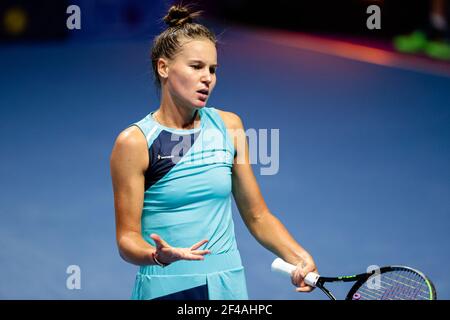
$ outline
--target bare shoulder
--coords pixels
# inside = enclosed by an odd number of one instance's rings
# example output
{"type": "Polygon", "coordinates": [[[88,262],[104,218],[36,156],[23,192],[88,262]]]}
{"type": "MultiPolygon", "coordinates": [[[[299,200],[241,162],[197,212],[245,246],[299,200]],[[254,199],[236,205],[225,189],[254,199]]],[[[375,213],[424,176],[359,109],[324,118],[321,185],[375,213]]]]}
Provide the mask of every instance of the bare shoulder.
{"type": "Polygon", "coordinates": [[[235,113],[222,110],[216,108],[216,109],[221,117],[225,124],[227,129],[241,129],[243,128],[243,124],[241,118],[235,113]]]}
{"type": "Polygon", "coordinates": [[[115,163],[120,163],[124,164],[124,162],[131,164],[137,165],[144,168],[148,165],[148,150],[146,138],[142,132],[139,128],[135,126],[131,126],[124,130],[118,135],[114,144],[113,150],[111,156],[111,161],[115,163]]]}
{"type": "Polygon", "coordinates": [[[114,145],[122,148],[133,149],[142,149],[144,146],[146,149],[147,142],[142,132],[138,127],[134,126],[130,126],[121,132],[117,137],[114,145]]]}

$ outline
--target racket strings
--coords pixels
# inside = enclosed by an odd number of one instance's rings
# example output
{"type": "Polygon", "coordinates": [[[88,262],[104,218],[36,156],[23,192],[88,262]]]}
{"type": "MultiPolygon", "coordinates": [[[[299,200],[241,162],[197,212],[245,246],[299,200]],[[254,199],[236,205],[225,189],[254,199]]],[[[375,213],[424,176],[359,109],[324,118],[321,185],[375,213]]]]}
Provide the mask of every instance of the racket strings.
{"type": "Polygon", "coordinates": [[[409,271],[397,271],[385,274],[385,277],[392,286],[389,290],[385,292],[385,296],[388,297],[393,296],[394,298],[398,296],[398,297],[408,299],[428,299],[428,289],[425,282],[421,276],[414,272],[407,270],[409,271]]]}
{"type": "Polygon", "coordinates": [[[357,291],[359,300],[426,300],[430,299],[428,287],[424,279],[418,274],[409,270],[397,270],[370,277],[357,291]]]}
{"type": "Polygon", "coordinates": [[[392,278],[387,275],[384,277],[389,281],[391,281],[392,286],[391,291],[387,291],[384,293],[388,293],[386,296],[389,296],[389,292],[390,293],[400,297],[405,296],[409,299],[428,299],[428,290],[425,283],[421,277],[415,273],[409,272],[408,278],[400,273],[394,273],[396,276],[396,278],[392,278]]]}

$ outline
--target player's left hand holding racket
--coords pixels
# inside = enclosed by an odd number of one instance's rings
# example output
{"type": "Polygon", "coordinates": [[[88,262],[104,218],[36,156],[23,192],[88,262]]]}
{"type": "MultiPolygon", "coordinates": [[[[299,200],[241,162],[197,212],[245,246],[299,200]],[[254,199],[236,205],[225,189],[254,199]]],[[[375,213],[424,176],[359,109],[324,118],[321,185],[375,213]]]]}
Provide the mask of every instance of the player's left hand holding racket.
{"type": "MultiPolygon", "coordinates": [[[[430,279],[421,272],[410,267],[395,265],[390,265],[373,270],[369,272],[348,276],[324,277],[315,272],[311,272],[306,275],[302,281],[312,287],[317,287],[323,291],[331,300],[336,300],[335,296],[324,286],[325,283],[338,282],[354,282],[354,284],[346,296],[345,300],[436,300],[437,296],[435,288],[430,279]]],[[[272,270],[278,272],[292,276],[299,269],[277,257],[272,264],[272,270]]],[[[301,292],[307,290],[297,290],[301,292]]]]}
{"type": "Polygon", "coordinates": [[[292,267],[290,271],[291,279],[292,284],[297,287],[296,290],[298,292],[310,292],[316,288],[305,283],[304,279],[309,272],[317,273],[318,271],[316,266],[312,257],[308,255],[303,257],[302,261],[296,265],[291,265],[292,267]]]}

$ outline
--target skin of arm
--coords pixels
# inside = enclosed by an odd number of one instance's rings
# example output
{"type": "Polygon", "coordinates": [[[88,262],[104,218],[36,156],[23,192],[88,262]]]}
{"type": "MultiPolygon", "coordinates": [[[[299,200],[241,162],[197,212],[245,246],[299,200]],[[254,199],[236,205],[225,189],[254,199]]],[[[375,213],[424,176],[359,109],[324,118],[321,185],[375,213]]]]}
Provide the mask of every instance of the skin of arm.
{"type": "MultiPolygon", "coordinates": [[[[298,266],[297,274],[293,278],[293,283],[299,285],[304,285],[302,279],[307,273],[312,271],[317,272],[314,262],[310,254],[299,244],[294,239],[282,223],[269,210],[264,200],[253,172],[249,159],[248,145],[243,124],[240,118],[236,114],[219,110],[219,113],[224,121],[226,126],[235,146],[236,154],[233,166],[232,181],[232,192],[241,216],[248,229],[258,242],[264,247],[287,262],[292,264],[298,266]]],[[[309,291],[312,289],[308,287],[298,291],[309,291]]]]}
{"type": "Polygon", "coordinates": [[[141,234],[141,217],[143,204],[145,171],[149,164],[147,145],[145,138],[137,127],[133,126],[120,133],[116,140],[110,159],[110,165],[114,196],[115,215],[116,225],[116,239],[120,256],[127,262],[137,265],[146,265],[155,264],[151,256],[156,249],[144,240],[141,234]]]}

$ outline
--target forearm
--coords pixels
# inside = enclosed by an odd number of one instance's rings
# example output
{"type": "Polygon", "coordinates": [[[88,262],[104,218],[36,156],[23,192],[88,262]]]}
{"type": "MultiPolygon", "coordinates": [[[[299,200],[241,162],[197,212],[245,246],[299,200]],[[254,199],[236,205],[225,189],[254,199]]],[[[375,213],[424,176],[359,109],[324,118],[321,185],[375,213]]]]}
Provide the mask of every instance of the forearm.
{"type": "Polygon", "coordinates": [[[309,253],[299,244],[295,240],[290,234],[284,225],[270,212],[251,222],[248,226],[250,231],[257,241],[267,249],[272,252],[277,256],[289,263],[296,265],[311,257],[309,253]]]}
{"type": "Polygon", "coordinates": [[[120,255],[124,260],[128,262],[139,266],[148,265],[154,265],[155,263],[152,257],[152,253],[157,250],[142,238],[141,234],[134,232],[129,232],[119,237],[118,246],[120,255]]]}

